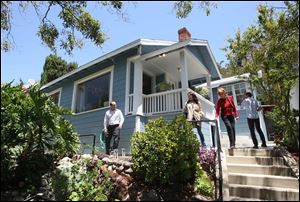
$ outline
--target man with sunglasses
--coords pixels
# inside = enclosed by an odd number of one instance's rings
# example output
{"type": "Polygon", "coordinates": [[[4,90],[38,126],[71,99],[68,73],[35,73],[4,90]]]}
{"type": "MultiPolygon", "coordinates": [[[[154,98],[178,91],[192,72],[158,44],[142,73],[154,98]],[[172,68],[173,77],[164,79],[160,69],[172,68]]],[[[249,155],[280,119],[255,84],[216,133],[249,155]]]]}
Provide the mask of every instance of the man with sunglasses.
{"type": "Polygon", "coordinates": [[[106,154],[110,155],[110,151],[118,148],[118,146],[120,138],[120,129],[121,129],[124,122],[124,117],[121,111],[122,110],[117,109],[117,105],[115,101],[112,101],[110,104],[110,109],[105,113],[104,122],[105,141],[106,149],[106,154]],[[113,146],[110,145],[111,141],[112,137],[113,139],[113,146]]]}

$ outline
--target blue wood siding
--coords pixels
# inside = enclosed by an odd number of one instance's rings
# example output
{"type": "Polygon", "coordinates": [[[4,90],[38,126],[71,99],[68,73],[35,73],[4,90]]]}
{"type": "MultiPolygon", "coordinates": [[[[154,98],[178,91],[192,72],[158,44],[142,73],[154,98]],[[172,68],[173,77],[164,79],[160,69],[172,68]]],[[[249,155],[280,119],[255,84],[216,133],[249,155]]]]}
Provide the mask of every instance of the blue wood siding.
{"type": "Polygon", "coordinates": [[[216,69],[215,69],[213,61],[211,58],[207,49],[206,46],[189,46],[188,48],[195,56],[196,57],[202,62],[205,67],[207,67],[209,72],[210,72],[212,81],[220,79],[216,69]]]}
{"type": "Polygon", "coordinates": [[[166,47],[168,46],[157,46],[143,45],[142,48],[142,55],[147,54],[147,53],[155,51],[166,47]]]}

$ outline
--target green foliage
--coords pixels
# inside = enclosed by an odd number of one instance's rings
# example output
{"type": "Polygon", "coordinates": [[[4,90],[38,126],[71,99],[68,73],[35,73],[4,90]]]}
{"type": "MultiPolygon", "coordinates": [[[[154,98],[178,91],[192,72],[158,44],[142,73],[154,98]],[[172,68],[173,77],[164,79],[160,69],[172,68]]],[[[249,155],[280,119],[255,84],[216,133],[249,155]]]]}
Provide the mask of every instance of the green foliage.
{"type": "Polygon", "coordinates": [[[43,85],[65,74],[77,68],[79,64],[75,63],[68,63],[60,57],[56,55],[52,55],[52,54],[48,56],[47,56],[45,60],[45,63],[43,68],[43,72],[41,75],[41,85],[43,85]]]}
{"type": "Polygon", "coordinates": [[[188,123],[183,115],[179,115],[170,123],[166,122],[162,117],[152,120],[145,126],[145,132],[135,132],[131,139],[131,152],[133,160],[133,169],[137,177],[142,179],[146,182],[152,184],[160,184],[183,183],[190,182],[195,179],[195,175],[197,159],[197,152],[199,147],[199,143],[195,135],[192,131],[192,126],[188,123]]]}
{"type": "MultiPolygon", "coordinates": [[[[73,49],[77,47],[80,48],[83,46],[83,39],[90,39],[95,45],[99,46],[103,44],[106,38],[104,33],[101,30],[101,23],[90,14],[87,10],[87,1],[22,1],[18,2],[8,1],[1,1],[1,34],[3,30],[3,34],[1,40],[1,50],[8,51],[12,48],[12,44],[13,38],[11,32],[15,12],[13,12],[13,8],[19,8],[19,12],[24,12],[31,7],[32,7],[40,20],[40,24],[38,28],[37,35],[40,37],[41,41],[55,53],[58,47],[64,50],[69,54],[72,54],[73,49]],[[49,13],[53,12],[53,7],[57,8],[58,12],[57,16],[62,22],[61,26],[54,24],[49,17],[49,13]],[[82,35],[78,37],[78,33],[82,35]]],[[[108,7],[112,7],[118,14],[122,14],[121,10],[123,3],[120,1],[99,1],[98,4],[108,7]]]]}
{"type": "Polygon", "coordinates": [[[71,155],[77,152],[79,145],[79,137],[72,127],[71,123],[62,116],[71,112],[60,107],[53,103],[51,99],[39,91],[39,85],[32,87],[26,91],[22,89],[22,84],[15,86],[8,84],[2,84],[1,87],[1,184],[6,183],[7,187],[14,186],[18,183],[25,184],[24,188],[28,188],[29,186],[38,187],[40,183],[39,177],[51,168],[51,163],[57,158],[71,155]]]}
{"type": "Polygon", "coordinates": [[[205,171],[203,169],[202,170],[200,165],[198,162],[196,172],[196,179],[194,184],[196,191],[206,196],[208,196],[213,197],[214,193],[214,185],[213,185],[211,180],[208,177],[205,171]]]}
{"type": "Polygon", "coordinates": [[[196,3],[197,3],[201,9],[205,10],[207,17],[210,13],[210,7],[215,7],[218,5],[214,2],[208,1],[193,2],[194,1],[178,1],[174,3],[174,10],[176,10],[176,17],[179,18],[185,18],[190,14],[196,3]]]}
{"type": "Polygon", "coordinates": [[[102,165],[102,161],[98,160],[94,160],[83,156],[80,159],[72,162],[67,158],[62,159],[59,163],[60,164],[57,168],[55,176],[53,177],[53,181],[52,186],[54,190],[56,200],[65,201],[65,200],[78,201],[107,201],[108,197],[107,196],[112,189],[112,183],[107,179],[108,175],[99,170],[101,165],[102,165]],[[103,175],[106,177],[104,181],[99,182],[99,176],[103,175]]]}
{"type": "Polygon", "coordinates": [[[275,107],[272,111],[267,113],[267,117],[274,121],[277,124],[275,130],[275,139],[277,144],[280,144],[286,146],[290,149],[295,151],[299,150],[297,142],[299,141],[299,124],[297,121],[296,116],[298,116],[300,112],[296,110],[292,111],[288,111],[292,114],[286,114],[285,116],[281,116],[281,111],[282,110],[277,107],[275,107]],[[289,119],[286,118],[289,117],[289,119]]]}
{"type": "Polygon", "coordinates": [[[209,92],[209,91],[207,87],[200,87],[196,89],[196,92],[201,95],[205,98],[209,100],[210,99],[209,92]]]}
{"type": "Polygon", "coordinates": [[[295,132],[297,131],[291,128],[296,125],[294,115],[290,106],[290,94],[291,90],[299,80],[299,2],[289,2],[285,1],[286,9],[277,12],[275,8],[262,5],[258,7],[258,20],[257,24],[250,26],[243,34],[238,31],[234,38],[228,39],[229,45],[225,48],[229,62],[228,66],[240,73],[250,72],[249,83],[255,87],[261,95],[259,98],[266,104],[272,104],[276,106],[274,112],[270,112],[270,116],[273,121],[279,135],[290,140],[284,140],[291,143],[290,147],[296,147],[300,137],[295,132]],[[259,78],[257,71],[262,70],[262,78],[259,78]]]}

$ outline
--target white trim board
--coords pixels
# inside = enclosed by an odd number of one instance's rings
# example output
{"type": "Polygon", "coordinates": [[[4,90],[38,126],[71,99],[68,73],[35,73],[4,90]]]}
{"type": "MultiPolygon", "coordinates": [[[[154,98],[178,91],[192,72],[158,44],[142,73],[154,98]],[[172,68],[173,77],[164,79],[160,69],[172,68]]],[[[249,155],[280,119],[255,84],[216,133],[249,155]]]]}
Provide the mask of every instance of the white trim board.
{"type": "Polygon", "coordinates": [[[62,87],[59,88],[54,90],[48,93],[45,94],[48,96],[50,96],[58,92],[59,92],[58,106],[62,105],[60,104],[61,98],[62,87]]]}

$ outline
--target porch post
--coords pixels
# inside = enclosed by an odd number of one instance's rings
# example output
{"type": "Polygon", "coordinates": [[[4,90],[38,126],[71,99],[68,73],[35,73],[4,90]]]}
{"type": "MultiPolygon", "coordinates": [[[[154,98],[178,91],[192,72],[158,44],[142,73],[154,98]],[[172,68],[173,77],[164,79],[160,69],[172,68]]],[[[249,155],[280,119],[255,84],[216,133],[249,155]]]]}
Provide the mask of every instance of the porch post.
{"type": "Polygon", "coordinates": [[[141,61],[136,61],[134,67],[134,87],[133,94],[134,92],[133,99],[133,114],[138,115],[142,115],[143,113],[143,108],[142,104],[143,102],[142,91],[142,87],[143,71],[141,61]]]}
{"type": "Polygon", "coordinates": [[[183,104],[187,101],[188,83],[188,76],[187,63],[186,54],[184,50],[180,51],[180,60],[181,76],[181,80],[182,96],[182,100],[183,104]]]}
{"type": "Polygon", "coordinates": [[[213,96],[211,84],[211,75],[209,74],[206,75],[206,80],[207,84],[208,92],[210,99],[211,102],[213,102],[213,96]]]}

